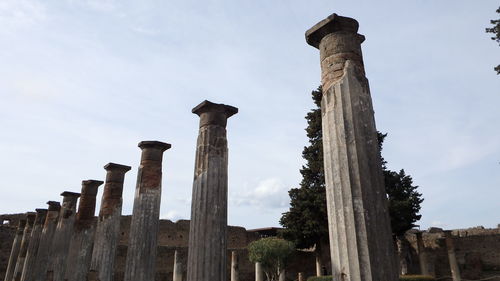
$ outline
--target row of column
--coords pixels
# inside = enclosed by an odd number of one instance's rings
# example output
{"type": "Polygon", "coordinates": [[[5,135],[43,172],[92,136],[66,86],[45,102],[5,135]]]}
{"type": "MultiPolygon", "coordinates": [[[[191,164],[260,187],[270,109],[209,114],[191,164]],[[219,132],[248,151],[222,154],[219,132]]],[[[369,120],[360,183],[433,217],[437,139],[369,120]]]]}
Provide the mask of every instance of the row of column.
{"type": "MultiPolygon", "coordinates": [[[[77,193],[66,191],[61,194],[63,198],[62,205],[57,202],[49,201],[49,209],[36,209],[36,213],[27,213],[26,219],[21,220],[14,241],[6,275],[5,281],[84,281],[88,280],[111,281],[113,277],[114,262],[118,240],[122,207],[122,193],[125,173],[130,170],[129,166],[111,163],[105,166],[107,173],[98,219],[94,218],[98,188],[104,182],[96,180],[83,180],[81,193],[77,193]]],[[[225,266],[227,258],[227,177],[228,155],[226,133],[227,119],[239,111],[235,107],[204,101],[191,111],[200,117],[199,133],[196,152],[192,207],[187,268],[187,277],[189,281],[226,280],[225,266]]],[[[143,141],[138,144],[142,152],[138,171],[124,277],[124,281],[153,281],[155,277],[155,269],[161,193],[163,152],[170,148],[170,144],[157,141],[143,141]]],[[[182,280],[182,266],[175,253],[174,280],[182,280]]]]}

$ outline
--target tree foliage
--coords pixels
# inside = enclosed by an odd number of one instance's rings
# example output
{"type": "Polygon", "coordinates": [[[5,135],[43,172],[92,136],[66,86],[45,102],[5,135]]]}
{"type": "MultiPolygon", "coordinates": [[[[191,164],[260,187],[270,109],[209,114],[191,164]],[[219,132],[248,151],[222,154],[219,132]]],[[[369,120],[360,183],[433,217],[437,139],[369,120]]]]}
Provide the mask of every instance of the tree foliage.
{"type": "Polygon", "coordinates": [[[309,141],[309,146],[305,147],[301,156],[307,161],[300,171],[302,175],[302,180],[300,184],[300,188],[293,188],[288,192],[291,199],[290,206],[290,210],[284,213],[279,223],[285,227],[282,233],[283,237],[288,240],[293,241],[298,248],[304,249],[319,245],[322,240],[328,238],[328,227],[326,202],[323,163],[322,130],[321,113],[320,106],[322,94],[322,90],[320,86],[318,89],[312,92],[312,97],[316,107],[306,114],[306,119],[308,124],[306,131],[309,141]]]}
{"type": "MultiPolygon", "coordinates": [[[[486,28],[486,32],[488,33],[492,33],[494,35],[490,38],[500,44],[500,6],[496,11],[497,14],[499,14],[499,19],[494,20],[490,20],[490,22],[493,26],[494,27],[486,28]]],[[[499,73],[500,75],[500,65],[499,65],[494,68],[498,75],[499,73]]]]}
{"type": "Polygon", "coordinates": [[[263,271],[266,275],[268,281],[274,281],[278,280],[280,272],[285,269],[288,262],[295,250],[293,243],[276,237],[268,237],[253,242],[248,245],[249,257],[250,261],[254,263],[258,262],[261,264],[263,271]]]}
{"type": "MultiPolygon", "coordinates": [[[[280,223],[284,228],[282,234],[285,239],[293,241],[298,248],[309,248],[315,246],[319,246],[328,239],[328,227],[323,162],[321,111],[320,107],[322,92],[321,87],[311,93],[316,107],[306,115],[308,126],[306,130],[310,146],[304,147],[303,154],[306,163],[300,171],[302,175],[302,180],[299,188],[292,188],[289,192],[290,200],[290,209],[281,216],[280,223]]],[[[405,174],[404,170],[397,172],[387,169],[386,162],[382,157],[382,166],[389,203],[389,211],[393,233],[398,236],[415,226],[415,223],[422,217],[418,214],[422,200],[422,195],[416,191],[418,186],[414,186],[411,176],[405,174]]],[[[378,133],[379,150],[382,151],[383,142],[387,134],[378,133]]]]}

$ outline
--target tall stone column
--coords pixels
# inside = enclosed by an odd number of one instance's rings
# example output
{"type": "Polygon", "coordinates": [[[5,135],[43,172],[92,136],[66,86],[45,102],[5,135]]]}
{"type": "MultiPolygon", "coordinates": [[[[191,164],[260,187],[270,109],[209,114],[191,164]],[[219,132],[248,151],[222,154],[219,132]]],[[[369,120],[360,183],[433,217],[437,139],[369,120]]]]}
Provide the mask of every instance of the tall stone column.
{"type": "Polygon", "coordinates": [[[59,218],[52,241],[50,258],[49,259],[49,264],[46,275],[46,281],[63,281],[65,273],[68,253],[73,232],[76,214],[76,207],[77,201],[80,196],[80,193],[76,193],[66,191],[60,194],[63,198],[62,206],[60,210],[59,218]]]}
{"type": "Polygon", "coordinates": [[[286,279],[286,270],[284,269],[282,269],[279,274],[278,280],[281,281],[285,281],[286,279]]]}
{"type": "Polygon", "coordinates": [[[262,266],[260,262],[256,262],[255,265],[255,281],[264,281],[264,273],[262,269],[262,266]]]}
{"type": "Polygon", "coordinates": [[[29,243],[23,269],[20,280],[23,281],[33,281],[35,275],[34,272],[36,265],[36,260],[37,260],[39,244],[41,236],[43,225],[46,218],[47,213],[48,209],[36,209],[36,215],[33,228],[31,234],[30,242],[29,243]]]}
{"type": "Polygon", "coordinates": [[[237,108],[231,106],[204,101],[191,111],[200,117],[199,132],[197,143],[192,199],[187,272],[187,281],[203,281],[207,280],[218,281],[225,281],[227,275],[226,271],[227,253],[227,186],[228,152],[226,134],[227,119],[238,112],[237,108]]]}
{"type": "Polygon", "coordinates": [[[320,251],[316,251],[315,256],[316,274],[316,276],[322,276],[322,266],[321,253],[320,251]]]}
{"type": "Polygon", "coordinates": [[[182,281],[183,274],[182,263],[179,256],[179,252],[176,250],[175,249],[174,256],[174,260],[173,277],[173,281],[182,281]]]}
{"type": "Polygon", "coordinates": [[[49,205],[47,215],[45,220],[40,238],[38,253],[34,270],[34,276],[33,280],[38,281],[44,281],[45,279],[48,266],[52,240],[57,224],[59,214],[61,207],[59,202],[53,201],[48,201],[47,204],[49,205]]]}
{"type": "Polygon", "coordinates": [[[368,81],[365,75],[361,50],[361,44],[365,37],[357,33],[358,25],[356,20],[334,14],[309,29],[306,33],[307,43],[320,50],[323,95],[321,104],[325,178],[333,279],[349,281],[398,281],[398,270],[392,237],[383,177],[373,110],[368,81]]]}
{"type": "Polygon", "coordinates": [[[422,237],[422,232],[417,232],[416,235],[417,241],[418,259],[419,257],[420,270],[422,275],[431,275],[428,268],[428,261],[426,252],[422,237]]]}
{"type": "Polygon", "coordinates": [[[88,271],[89,271],[95,234],[96,222],[94,218],[96,203],[96,198],[99,186],[103,184],[103,181],[93,180],[84,180],[82,183],[81,195],[78,207],[78,211],[76,215],[74,232],[73,233],[66,265],[65,280],[74,281],[82,281],[86,280],[88,271]]]}
{"type": "Polygon", "coordinates": [[[5,275],[4,281],[12,281],[13,276],[18,257],[23,236],[24,231],[27,221],[24,217],[23,219],[19,220],[19,223],[16,232],[11,250],[10,257],[9,257],[7,269],[5,275]]]}
{"type": "Polygon", "coordinates": [[[161,194],[162,164],[163,152],[172,146],[166,143],[155,141],[144,141],[139,143],[139,146],[142,150],[141,160],[138,172],[137,183],[130,229],[124,281],[154,281],[155,277],[155,266],[157,247],[157,239],[159,227],[159,217],[161,194]]]}
{"type": "Polygon", "coordinates": [[[36,212],[28,212],[26,216],[27,221],[26,225],[24,229],[23,236],[20,247],[19,253],[14,271],[13,276],[13,281],[20,281],[26,257],[29,244],[31,238],[31,234],[36,216],[36,212]]]}
{"type": "Polygon", "coordinates": [[[447,249],[450,267],[451,272],[453,280],[454,281],[461,281],[461,277],[458,263],[456,258],[454,245],[453,240],[451,235],[451,231],[447,230],[449,231],[444,231],[445,237],[445,241],[447,249]]]}
{"type": "Polygon", "coordinates": [[[239,259],[237,251],[233,250],[231,253],[231,279],[229,280],[234,281],[239,281],[239,259]]]}
{"type": "Polygon", "coordinates": [[[90,269],[89,279],[92,280],[109,281],[113,281],[114,264],[120,229],[120,221],[122,210],[122,196],[125,173],[129,171],[132,167],[113,163],[109,163],[103,167],[107,172],[105,185],[101,203],[94,244],[90,269]],[[90,276],[95,274],[95,278],[90,276]]]}
{"type": "Polygon", "coordinates": [[[298,275],[298,281],[304,281],[304,277],[302,272],[299,272],[298,275]]]}

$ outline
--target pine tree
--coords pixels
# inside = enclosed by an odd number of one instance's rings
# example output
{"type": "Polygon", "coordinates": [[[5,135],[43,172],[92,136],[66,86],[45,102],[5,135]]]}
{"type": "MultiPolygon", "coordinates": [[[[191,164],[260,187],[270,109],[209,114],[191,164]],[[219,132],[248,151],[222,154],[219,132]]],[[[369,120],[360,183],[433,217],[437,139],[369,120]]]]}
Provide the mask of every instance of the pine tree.
{"type": "MultiPolygon", "coordinates": [[[[323,162],[321,113],[321,103],[322,91],[321,87],[311,93],[316,107],[306,115],[308,126],[306,130],[310,146],[304,147],[303,154],[306,163],[300,171],[303,177],[299,188],[293,188],[288,192],[291,200],[289,212],[283,213],[280,223],[284,228],[282,232],[283,237],[291,241],[300,249],[316,246],[317,251],[321,246],[322,242],[328,240],[328,227],[323,162]]],[[[422,217],[419,215],[420,205],[423,201],[422,194],[417,192],[417,186],[413,185],[412,178],[402,170],[398,173],[387,169],[386,162],[382,157],[382,166],[389,203],[389,212],[394,236],[399,236],[416,225],[414,223],[422,217]]],[[[378,133],[379,150],[382,151],[383,142],[387,134],[378,133]]]]}
{"type": "MultiPolygon", "coordinates": [[[[490,28],[486,28],[486,33],[491,33],[494,35],[490,38],[500,44],[500,18],[495,20],[490,20],[490,23],[494,26],[490,28]]],[[[498,73],[496,74],[500,74],[500,65],[499,65],[494,68],[494,70],[498,73]]],[[[499,7],[496,11],[496,13],[500,15],[500,9],[499,7]]]]}

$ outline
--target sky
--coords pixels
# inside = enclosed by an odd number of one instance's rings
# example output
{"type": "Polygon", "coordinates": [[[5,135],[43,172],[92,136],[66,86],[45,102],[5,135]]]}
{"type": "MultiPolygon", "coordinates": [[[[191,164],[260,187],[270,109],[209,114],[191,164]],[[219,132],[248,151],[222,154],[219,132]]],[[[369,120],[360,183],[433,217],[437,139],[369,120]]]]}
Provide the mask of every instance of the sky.
{"type": "Polygon", "coordinates": [[[209,0],[205,1],[57,0],[0,0],[0,156],[1,195],[0,213],[18,213],[44,207],[47,200],[60,200],[61,191],[80,191],[82,179],[104,180],[104,165],[111,161],[133,167],[125,176],[123,214],[131,214],[140,151],[136,144],[146,139],[172,143],[172,148],[164,153],[161,217],[170,220],[189,219],[198,119],[190,110],[205,99],[238,107],[240,112],[228,120],[229,169],[228,224],[249,228],[279,226],[279,219],[289,206],[288,190],[299,185],[301,178],[299,170],[304,163],[300,153],[308,142],[304,129],[307,125],[304,116],[314,107],[310,92],[320,84],[319,51],[305,43],[304,31],[332,13],[355,18],[366,40],[362,45],[367,76],[370,83],[378,131],[388,133],[382,154],[391,170],[406,169],[426,201],[422,203],[420,227],[466,228],[475,226],[496,227],[500,222],[500,77],[492,70],[500,61],[500,48],[484,30],[496,16],[498,0],[452,1],[438,0],[374,1],[266,0],[238,1],[209,0]]]}

